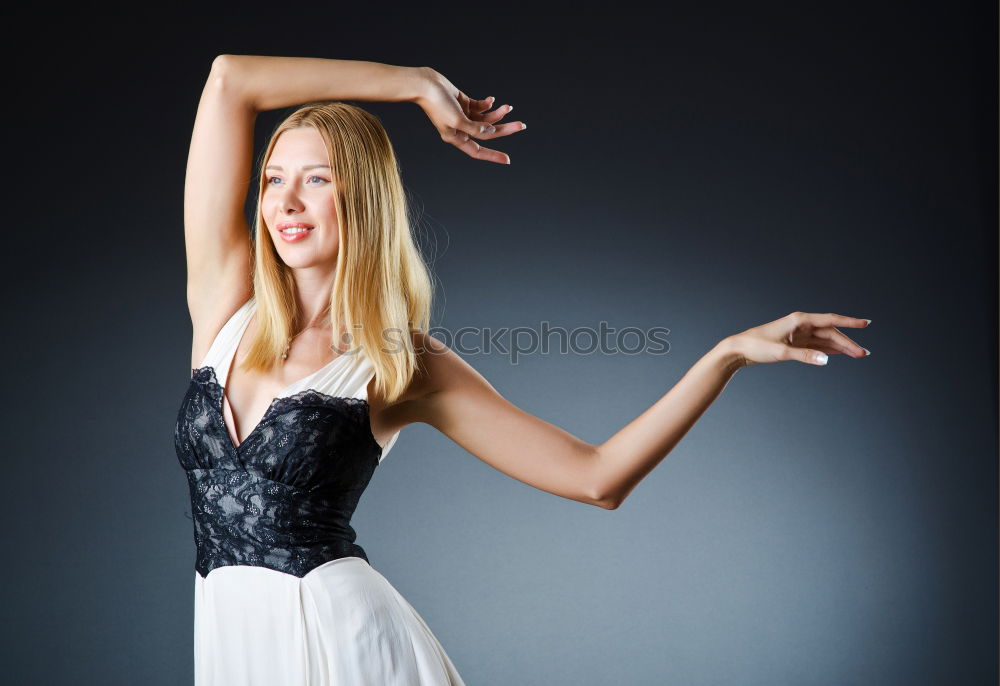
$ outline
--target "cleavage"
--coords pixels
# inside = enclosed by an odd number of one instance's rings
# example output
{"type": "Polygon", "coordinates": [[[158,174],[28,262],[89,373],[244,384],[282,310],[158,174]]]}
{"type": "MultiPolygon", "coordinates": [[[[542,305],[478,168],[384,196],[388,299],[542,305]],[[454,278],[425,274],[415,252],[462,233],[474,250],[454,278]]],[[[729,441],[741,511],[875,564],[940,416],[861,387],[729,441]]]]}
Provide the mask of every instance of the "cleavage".
{"type": "MultiPolygon", "coordinates": [[[[226,427],[234,448],[238,449],[261,423],[270,408],[278,398],[284,396],[288,390],[317,375],[322,371],[330,367],[339,356],[327,362],[310,373],[302,375],[296,374],[297,381],[289,383],[262,377],[258,374],[251,375],[238,370],[240,353],[239,345],[231,360],[223,389],[223,414],[226,427]],[[230,400],[234,373],[240,377],[239,385],[246,383],[256,388],[238,390],[235,395],[236,405],[240,407],[243,417],[253,416],[257,419],[252,425],[238,419],[230,400]]],[[[243,338],[249,339],[245,334],[243,338]]]]}

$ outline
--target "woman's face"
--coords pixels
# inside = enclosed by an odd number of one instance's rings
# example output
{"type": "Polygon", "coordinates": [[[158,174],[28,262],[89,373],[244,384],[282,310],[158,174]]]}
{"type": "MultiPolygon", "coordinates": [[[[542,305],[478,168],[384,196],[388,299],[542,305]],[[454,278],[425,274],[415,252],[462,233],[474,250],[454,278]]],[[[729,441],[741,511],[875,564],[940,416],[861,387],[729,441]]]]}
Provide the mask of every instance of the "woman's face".
{"type": "Polygon", "coordinates": [[[319,132],[311,127],[286,130],[278,137],[264,171],[264,188],[262,200],[262,214],[265,225],[283,262],[291,268],[304,268],[313,266],[335,264],[339,246],[339,229],[335,206],[335,187],[327,151],[319,132]],[[295,225],[302,225],[307,229],[303,231],[295,225]]]}

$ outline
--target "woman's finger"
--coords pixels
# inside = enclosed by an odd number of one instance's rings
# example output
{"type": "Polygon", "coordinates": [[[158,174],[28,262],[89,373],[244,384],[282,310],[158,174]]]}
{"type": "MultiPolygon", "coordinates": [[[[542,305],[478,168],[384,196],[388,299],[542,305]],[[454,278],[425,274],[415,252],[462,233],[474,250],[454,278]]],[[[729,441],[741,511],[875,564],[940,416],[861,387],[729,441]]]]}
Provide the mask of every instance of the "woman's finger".
{"type": "Polygon", "coordinates": [[[817,366],[826,366],[828,359],[828,354],[823,351],[812,348],[803,348],[789,347],[789,351],[790,359],[797,360],[809,364],[817,366]]]}
{"type": "Polygon", "coordinates": [[[825,365],[828,358],[828,354],[821,350],[809,347],[801,347],[770,341],[765,344],[772,352],[773,359],[777,361],[797,361],[809,364],[821,366],[825,365]]]}
{"type": "Polygon", "coordinates": [[[512,122],[494,126],[485,121],[483,122],[471,122],[471,125],[463,129],[456,129],[459,133],[463,133],[467,136],[485,140],[509,135],[526,129],[526,125],[522,122],[512,122]],[[487,130],[482,130],[487,126],[487,130]]]}
{"type": "Polygon", "coordinates": [[[445,141],[449,142],[473,158],[503,164],[509,164],[509,156],[498,151],[482,147],[469,136],[459,131],[449,137],[445,137],[445,141]]]}
{"type": "Polygon", "coordinates": [[[494,112],[481,115],[475,115],[476,119],[468,118],[456,128],[471,136],[482,138],[504,136],[526,129],[526,124],[520,121],[494,125],[500,119],[511,110],[498,110],[494,112]]]}
{"type": "Polygon", "coordinates": [[[467,118],[459,122],[458,126],[454,127],[457,132],[466,134],[468,136],[483,137],[491,134],[495,132],[495,128],[490,123],[483,121],[477,121],[467,118]]]}
{"type": "Polygon", "coordinates": [[[494,123],[501,119],[512,111],[513,107],[510,105],[503,105],[495,110],[482,114],[481,120],[491,123],[494,123]]]}
{"type": "Polygon", "coordinates": [[[469,156],[479,160],[490,161],[501,164],[509,164],[509,157],[505,154],[499,151],[479,146],[474,140],[470,139],[465,142],[457,145],[459,149],[467,153],[469,156]]]}
{"type": "Polygon", "coordinates": [[[522,122],[511,122],[503,124],[494,125],[495,130],[491,133],[483,134],[478,138],[487,139],[496,138],[513,134],[526,129],[526,125],[522,122]]]}
{"type": "Polygon", "coordinates": [[[821,337],[811,337],[801,342],[802,347],[818,350],[830,354],[845,354],[852,357],[861,357],[866,356],[864,352],[857,354],[853,348],[845,345],[840,342],[821,337]]]}
{"type": "Polygon", "coordinates": [[[493,106],[494,100],[493,95],[481,100],[471,100],[470,110],[480,113],[486,112],[488,110],[493,106]]]}
{"type": "Polygon", "coordinates": [[[869,325],[871,320],[851,317],[846,316],[833,313],[825,313],[823,314],[813,313],[808,314],[808,323],[816,327],[824,328],[840,326],[850,328],[863,328],[869,325]]]}
{"type": "Polygon", "coordinates": [[[843,353],[853,357],[864,357],[870,354],[867,350],[833,327],[826,329],[817,329],[812,332],[812,336],[819,339],[825,339],[838,347],[843,353]]]}

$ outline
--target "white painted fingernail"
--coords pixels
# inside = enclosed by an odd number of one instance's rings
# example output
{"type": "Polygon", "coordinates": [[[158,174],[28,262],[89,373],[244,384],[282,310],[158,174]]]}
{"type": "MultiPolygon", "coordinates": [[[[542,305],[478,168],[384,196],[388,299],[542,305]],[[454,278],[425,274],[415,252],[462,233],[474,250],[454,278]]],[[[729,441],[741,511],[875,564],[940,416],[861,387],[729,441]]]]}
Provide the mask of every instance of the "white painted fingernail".
{"type": "Polygon", "coordinates": [[[871,352],[867,349],[863,348],[864,351],[866,356],[867,356],[871,355],[871,352]]]}
{"type": "Polygon", "coordinates": [[[815,357],[818,364],[822,365],[826,365],[828,360],[828,356],[823,353],[817,353],[815,357]]]}
{"type": "Polygon", "coordinates": [[[865,319],[866,323],[869,324],[871,323],[871,319],[865,319]]]}

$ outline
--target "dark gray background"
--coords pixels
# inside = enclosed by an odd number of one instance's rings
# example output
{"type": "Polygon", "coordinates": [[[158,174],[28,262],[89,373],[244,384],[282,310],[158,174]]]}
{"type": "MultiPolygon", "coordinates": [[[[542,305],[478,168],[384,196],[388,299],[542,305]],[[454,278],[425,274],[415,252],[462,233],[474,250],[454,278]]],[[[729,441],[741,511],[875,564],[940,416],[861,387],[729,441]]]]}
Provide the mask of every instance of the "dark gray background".
{"type": "MultiPolygon", "coordinates": [[[[426,425],[408,426],[372,481],[353,522],[372,562],[426,619],[469,684],[795,684],[984,684],[997,682],[997,4],[666,4],[653,16],[617,3],[598,11],[485,6],[349,11],[326,5],[277,4],[131,23],[101,19],[11,24],[31,47],[8,56],[6,319],[4,665],[10,684],[179,684],[191,682],[194,552],[187,487],[172,446],[173,422],[191,373],[182,224],[183,175],[197,101],[212,58],[223,52],[359,59],[436,68],[474,98],[494,95],[530,127],[494,146],[512,156],[510,167],[475,161],[442,141],[415,104],[363,103],[383,120],[397,152],[440,286],[434,324],[446,327],[630,326],[670,328],[668,355],[524,355],[516,364],[499,352],[466,357],[510,401],[592,443],[602,443],[656,401],[720,338],[799,310],[872,318],[871,329],[850,333],[873,354],[859,361],[836,355],[825,369],[791,362],[741,370],[692,431],[616,512],[551,496],[498,473],[426,425]]],[[[262,141],[287,110],[262,115],[256,135],[262,141]]]]}

